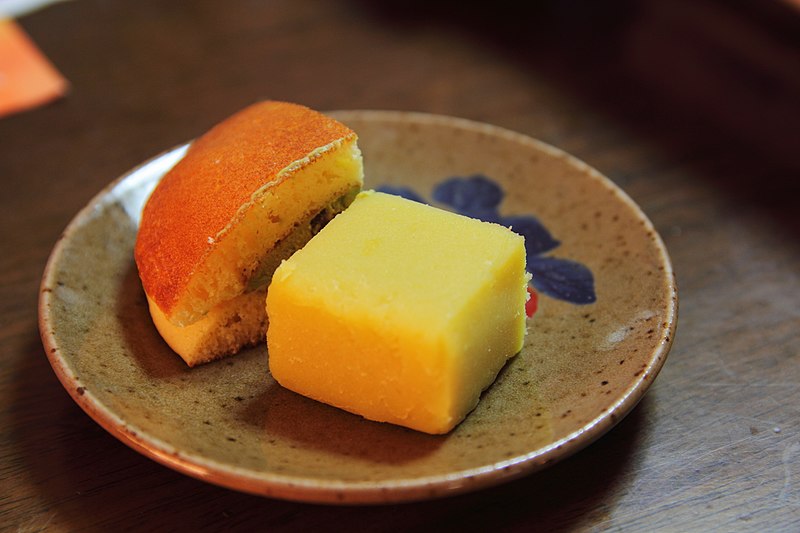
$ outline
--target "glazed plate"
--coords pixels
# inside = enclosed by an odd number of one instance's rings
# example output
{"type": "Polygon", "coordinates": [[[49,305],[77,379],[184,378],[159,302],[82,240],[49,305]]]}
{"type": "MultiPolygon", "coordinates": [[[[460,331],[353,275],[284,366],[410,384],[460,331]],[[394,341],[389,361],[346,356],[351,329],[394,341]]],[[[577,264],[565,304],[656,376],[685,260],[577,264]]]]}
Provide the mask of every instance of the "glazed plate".
{"type": "Polygon", "coordinates": [[[52,367],[71,396],[95,421],[126,444],[168,467],[206,481],[245,492],[292,500],[337,503],[397,502],[433,498],[490,486],[536,471],[583,448],[609,430],[639,402],[665,361],[676,325],[677,291],[665,246],[647,218],[627,195],[595,170],[556,148],[508,130],[460,119],[414,113],[371,111],[347,111],[332,113],[357,132],[364,157],[367,188],[379,188],[470,215],[506,223],[524,235],[539,309],[529,319],[524,349],[510,361],[464,422],[446,436],[433,436],[386,424],[372,422],[285,390],[271,378],[264,344],[224,360],[190,370],[163,342],[152,325],[132,254],[141,207],[158,180],[185,153],[186,145],[155,157],[109,185],[74,218],[53,250],[42,281],[39,310],[42,339],[52,367]]]}

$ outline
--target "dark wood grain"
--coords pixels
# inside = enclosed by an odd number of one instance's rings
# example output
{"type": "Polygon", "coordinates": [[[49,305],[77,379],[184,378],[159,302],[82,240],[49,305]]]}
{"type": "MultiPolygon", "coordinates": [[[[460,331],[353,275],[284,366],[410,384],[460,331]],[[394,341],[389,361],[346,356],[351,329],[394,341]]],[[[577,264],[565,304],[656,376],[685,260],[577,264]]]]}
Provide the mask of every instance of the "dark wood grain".
{"type": "Polygon", "coordinates": [[[800,14],[787,3],[731,2],[546,2],[521,10],[502,0],[477,8],[454,3],[285,0],[213,2],[83,0],[58,4],[22,18],[19,22],[72,84],[68,97],[45,107],[0,119],[0,244],[0,529],[11,531],[206,530],[299,529],[416,530],[420,529],[622,531],[799,531],[800,527],[800,194],[800,14]],[[71,400],[50,369],[37,333],[37,286],[51,248],[72,216],[104,185],[138,163],[192,137],[239,108],[261,98],[290,99],[322,110],[372,108],[427,111],[492,122],[553,143],[592,164],[624,188],[644,209],[666,241],[678,276],[681,304],[677,336],[666,366],[641,404],[611,432],[580,453],[544,471],[495,488],[442,500],[394,506],[350,507],[316,506],[244,495],[187,478],[136,454],[99,428],[71,400]]]}

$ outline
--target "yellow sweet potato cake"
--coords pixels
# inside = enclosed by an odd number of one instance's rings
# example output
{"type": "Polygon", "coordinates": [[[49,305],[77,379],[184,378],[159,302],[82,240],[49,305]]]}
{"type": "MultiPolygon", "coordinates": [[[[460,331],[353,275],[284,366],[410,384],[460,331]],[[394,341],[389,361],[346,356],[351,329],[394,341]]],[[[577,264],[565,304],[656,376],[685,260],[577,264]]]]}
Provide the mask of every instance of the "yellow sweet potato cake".
{"type": "Polygon", "coordinates": [[[269,368],[274,378],[286,388],[376,421],[384,421],[435,434],[450,432],[476,405],[482,391],[493,382],[506,361],[521,350],[525,333],[527,288],[524,239],[507,228],[462,216],[395,196],[369,191],[360,194],[354,202],[276,270],[267,295],[269,368]]]}

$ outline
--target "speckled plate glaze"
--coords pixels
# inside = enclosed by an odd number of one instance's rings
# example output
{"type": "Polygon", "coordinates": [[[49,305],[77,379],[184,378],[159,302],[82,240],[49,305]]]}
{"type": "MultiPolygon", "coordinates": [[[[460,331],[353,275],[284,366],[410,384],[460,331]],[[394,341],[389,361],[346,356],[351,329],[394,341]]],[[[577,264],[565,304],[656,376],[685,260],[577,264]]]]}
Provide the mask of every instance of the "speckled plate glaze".
{"type": "Polygon", "coordinates": [[[40,328],[47,356],[68,393],[92,418],[121,441],[158,462],[196,478],[249,493],[292,500],[337,503],[397,502],[439,497],[494,485],[532,472],[576,452],[609,430],[638,403],[665,361],[676,325],[677,295],[672,269],[663,243],[644,214],[619,188],[588,166],[557,149],[517,133],[461,119],[401,112],[349,111],[334,114],[358,132],[366,166],[367,186],[401,190],[478,215],[484,213],[520,224],[548,242],[531,244],[527,255],[539,268],[538,311],[529,319],[526,346],[508,364],[468,418],[447,436],[432,436],[363,419],[284,390],[268,375],[268,353],[263,345],[221,361],[190,370],[160,339],[150,320],[132,256],[140,209],[156,182],[185,153],[185,145],[158,156],[110,184],[74,218],[55,247],[43,277],[40,296],[40,328]]]}

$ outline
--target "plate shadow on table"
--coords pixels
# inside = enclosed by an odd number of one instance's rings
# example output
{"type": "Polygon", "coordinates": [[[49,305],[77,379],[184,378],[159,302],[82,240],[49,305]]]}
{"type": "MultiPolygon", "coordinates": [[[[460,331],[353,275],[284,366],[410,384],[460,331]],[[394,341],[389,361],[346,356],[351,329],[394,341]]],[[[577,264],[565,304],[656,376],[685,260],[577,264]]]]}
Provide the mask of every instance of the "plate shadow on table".
{"type": "Polygon", "coordinates": [[[455,525],[468,530],[529,530],[533,522],[540,531],[569,531],[580,529],[583,522],[597,527],[609,518],[608,511],[614,508],[613,500],[623,496],[632,478],[625,474],[634,469],[633,464],[640,460],[636,453],[647,433],[646,427],[654,395],[648,394],[632,412],[607,434],[583,450],[545,469],[499,486],[450,498],[445,506],[439,509],[437,501],[417,503],[434,516],[440,513],[440,521],[437,525],[443,528],[455,525]]]}

